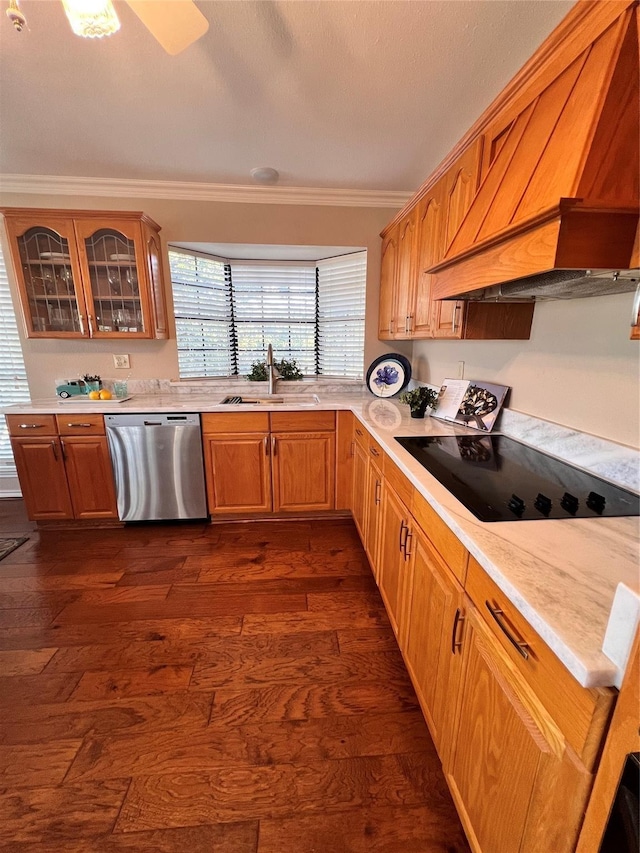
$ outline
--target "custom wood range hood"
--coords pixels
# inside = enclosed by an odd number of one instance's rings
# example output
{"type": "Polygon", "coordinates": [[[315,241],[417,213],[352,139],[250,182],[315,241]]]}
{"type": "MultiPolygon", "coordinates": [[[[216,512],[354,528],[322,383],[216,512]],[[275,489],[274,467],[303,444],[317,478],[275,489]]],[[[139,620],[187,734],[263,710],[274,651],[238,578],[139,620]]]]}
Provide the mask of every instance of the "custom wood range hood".
{"type": "Polygon", "coordinates": [[[575,11],[583,15],[579,31],[564,30],[552,51],[545,44],[521,74],[529,73],[523,85],[515,78],[513,94],[499,115],[484,129],[481,181],[474,198],[442,261],[430,267],[433,298],[503,301],[515,298],[570,298],[634,290],[638,282],[638,247],[640,102],[637,3],[583,3],[575,11]]]}

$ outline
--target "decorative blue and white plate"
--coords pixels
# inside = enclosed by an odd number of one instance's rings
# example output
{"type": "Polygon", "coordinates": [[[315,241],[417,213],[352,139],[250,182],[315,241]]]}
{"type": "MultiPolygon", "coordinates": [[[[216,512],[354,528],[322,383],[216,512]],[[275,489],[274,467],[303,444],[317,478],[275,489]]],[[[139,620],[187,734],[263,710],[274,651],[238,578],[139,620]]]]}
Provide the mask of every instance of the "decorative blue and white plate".
{"type": "Polygon", "coordinates": [[[368,388],[376,397],[391,397],[400,392],[406,387],[411,378],[411,364],[402,354],[392,353],[377,358],[372,363],[367,371],[366,382],[368,388]]]}

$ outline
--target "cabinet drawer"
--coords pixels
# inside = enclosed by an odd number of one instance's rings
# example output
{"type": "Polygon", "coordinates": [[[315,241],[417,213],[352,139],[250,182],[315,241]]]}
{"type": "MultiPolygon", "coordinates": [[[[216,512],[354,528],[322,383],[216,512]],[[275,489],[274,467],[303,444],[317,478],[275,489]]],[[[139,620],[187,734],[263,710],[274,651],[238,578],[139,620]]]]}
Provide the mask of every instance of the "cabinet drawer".
{"type": "Polygon", "coordinates": [[[60,435],[105,435],[104,418],[102,414],[74,414],[72,415],[56,415],[57,428],[60,435]]]}
{"type": "Polygon", "coordinates": [[[421,494],[414,489],[413,501],[411,505],[411,511],[416,521],[460,583],[464,586],[467,569],[467,564],[469,556],[467,550],[454,534],[421,494]]]}
{"type": "Polygon", "coordinates": [[[395,465],[385,453],[383,467],[385,480],[387,480],[407,507],[411,507],[414,489],[412,485],[409,481],[396,465],[395,465]]]}
{"type": "Polygon", "coordinates": [[[253,432],[269,432],[269,412],[229,412],[204,414],[201,416],[203,433],[230,433],[253,432]]]}
{"type": "Polygon", "coordinates": [[[276,432],[305,431],[314,432],[331,430],[335,430],[335,412],[331,411],[291,411],[287,412],[271,412],[270,416],[271,420],[271,431],[276,432]]]}
{"type": "Polygon", "coordinates": [[[368,453],[369,441],[372,438],[367,430],[360,422],[356,420],[354,428],[354,433],[355,439],[362,448],[368,453]]]}
{"type": "Polygon", "coordinates": [[[14,436],[22,436],[57,435],[56,415],[45,415],[41,414],[35,415],[23,415],[9,414],[5,416],[10,434],[14,436]]]}
{"type": "Polygon", "coordinates": [[[474,603],[483,620],[505,650],[513,664],[524,676],[562,731],[566,739],[588,769],[593,767],[615,695],[613,690],[606,688],[585,688],[580,685],[474,558],[470,556],[465,590],[474,603]]]}

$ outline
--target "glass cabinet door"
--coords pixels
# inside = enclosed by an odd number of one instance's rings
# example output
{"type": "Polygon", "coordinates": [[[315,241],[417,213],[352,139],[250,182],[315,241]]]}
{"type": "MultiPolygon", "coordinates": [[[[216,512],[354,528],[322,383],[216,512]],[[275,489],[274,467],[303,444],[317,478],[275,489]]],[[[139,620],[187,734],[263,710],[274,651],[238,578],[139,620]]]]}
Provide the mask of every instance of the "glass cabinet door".
{"type": "Polygon", "coordinates": [[[66,228],[60,223],[60,231],[70,233],[70,239],[54,228],[36,225],[16,235],[27,322],[31,325],[30,333],[36,336],[85,336],[84,310],[79,283],[79,274],[73,234],[73,224],[69,222],[66,228]]]}
{"type": "MultiPolygon", "coordinates": [[[[82,230],[80,250],[87,267],[90,292],[86,294],[92,305],[90,312],[91,334],[95,336],[131,336],[144,337],[148,336],[146,317],[147,309],[139,279],[140,268],[137,261],[141,254],[135,232],[128,234],[112,227],[94,227],[100,223],[82,223],[82,230]]],[[[79,223],[75,222],[77,231],[79,223]]]]}

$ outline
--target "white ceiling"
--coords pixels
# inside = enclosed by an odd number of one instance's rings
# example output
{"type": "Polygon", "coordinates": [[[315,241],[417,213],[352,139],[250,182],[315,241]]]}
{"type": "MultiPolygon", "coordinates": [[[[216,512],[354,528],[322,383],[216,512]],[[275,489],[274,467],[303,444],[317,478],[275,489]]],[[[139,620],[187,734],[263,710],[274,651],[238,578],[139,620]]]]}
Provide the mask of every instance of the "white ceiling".
{"type": "Polygon", "coordinates": [[[115,2],[123,27],[117,35],[98,41],[73,36],[59,0],[20,0],[31,29],[17,35],[4,14],[0,15],[0,173],[250,184],[249,169],[266,164],[280,171],[282,186],[411,191],[417,187],[574,4],[572,0],[331,0],[288,2],[265,0],[201,0],[198,4],[210,22],[209,33],[180,55],[168,57],[124,2],[115,2]]]}

